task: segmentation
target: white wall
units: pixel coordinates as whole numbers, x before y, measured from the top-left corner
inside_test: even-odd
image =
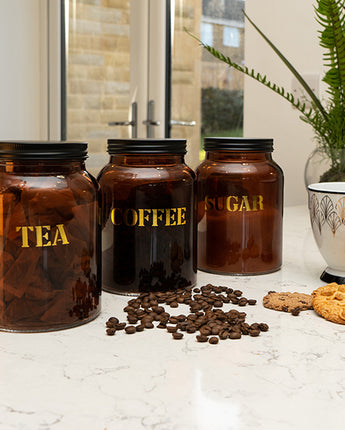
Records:
[[[47,44],[46,27],[46,20],[42,20],[42,14],[46,13],[46,0],[0,0],[0,57],[1,61],[0,74],[0,140],[9,139],[46,139],[48,123],[47,92],[47,55],[46,48]]]
[[[298,112],[285,100],[252,79],[246,77],[245,81],[244,112],[244,137],[274,137],[274,148],[273,157],[282,168],[285,176],[285,205],[306,204],[307,198],[303,176],[305,164],[308,156],[315,147],[312,128],[299,119]],[[315,0],[246,0],[246,12],[250,17],[283,53],[301,74],[318,74],[321,80],[322,72],[322,51],[319,46],[318,33],[319,26],[316,21],[313,7]],[[257,71],[267,75],[270,80],[284,87],[287,91],[291,91],[292,75],[252,26],[247,21],[245,32],[245,63],[248,67],[252,67]]]

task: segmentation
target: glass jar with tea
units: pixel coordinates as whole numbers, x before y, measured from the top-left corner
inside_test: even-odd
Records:
[[[100,259],[99,191],[97,181],[86,172],[84,163],[87,156],[87,143],[65,142],[24,142],[0,142],[0,329],[10,331],[34,332],[55,330],[76,326],[90,321],[99,314],[101,286]]]
[[[204,139],[204,148],[206,152],[206,158],[197,169],[198,205],[198,269],[215,273],[249,275],[268,273],[278,270],[282,263],[282,226],[283,204],[283,174],[281,169],[272,159],[273,139],[255,139],[210,137]]]
[[[195,190],[195,174],[184,162],[184,155],[186,151],[186,141],[175,139],[109,139],[108,146],[110,160],[100,173],[98,179],[101,188],[102,204],[102,265],[103,289],[109,292],[128,295],[143,292],[172,290],[195,284],[196,275],[196,244],[195,213],[196,209]]]

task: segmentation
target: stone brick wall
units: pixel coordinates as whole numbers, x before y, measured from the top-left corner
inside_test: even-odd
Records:
[[[69,17],[69,32],[67,66],[67,139],[86,140],[89,144],[89,152],[101,156],[106,150],[107,137],[128,137],[128,127],[109,127],[107,122],[128,120],[129,104],[129,69],[130,65],[129,50],[130,0],[77,0],[70,2]],[[201,50],[195,41],[183,30],[185,26],[198,35],[200,31],[201,5],[200,0],[190,0],[176,3],[172,82],[172,120],[197,121],[196,127],[187,127],[173,126],[172,137],[188,138],[188,155],[187,160],[193,167],[197,166],[200,143],[200,107],[201,91],[200,68]]]
[[[187,2],[175,2],[175,23],[174,42],[172,56],[172,119],[184,121],[196,121],[195,127],[173,126],[171,130],[171,136],[177,138],[186,138],[188,151],[186,161],[190,167],[195,168],[199,163],[200,136],[201,122],[201,49],[196,41],[185,32],[183,28],[186,28],[194,34],[200,35],[201,9],[201,0],[190,0]]]
[[[106,148],[106,141],[108,137],[127,137],[127,127],[109,127],[107,122],[124,120],[128,118],[129,95],[129,0],[78,0],[70,2],[69,17],[69,32],[67,66],[67,138],[76,140],[80,139],[87,140],[89,144],[89,152],[104,152]]]

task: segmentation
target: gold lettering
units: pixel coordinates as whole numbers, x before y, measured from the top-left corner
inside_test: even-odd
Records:
[[[251,211],[250,205],[248,200],[248,196],[242,196],[242,200],[239,210],[241,211],[243,210],[243,206],[245,206],[246,211]]]
[[[49,239],[49,232],[51,228],[50,226],[35,226],[36,232],[36,247],[40,247],[51,246],[51,242]],[[43,229],[44,229],[48,230],[44,233],[43,234]],[[45,243],[43,243],[43,238],[45,241]]]
[[[253,208],[256,208],[253,210],[257,210],[257,203],[259,206],[259,210],[263,210],[264,209],[263,202],[263,196],[261,195],[256,195],[258,196],[253,196]]]
[[[215,199],[210,199],[207,195],[205,198],[205,210],[209,210],[213,209],[214,205],[213,200]]]
[[[236,196],[228,196],[226,200],[226,206],[227,210],[231,212],[233,211],[237,211],[238,209],[238,197]],[[231,200],[233,200],[236,202],[231,205],[231,204]]]
[[[126,209],[123,216],[124,224],[128,226],[135,226],[138,220],[138,215],[135,209]],[[132,221],[130,223],[130,218],[129,214],[131,214]]]
[[[165,226],[172,226],[176,225],[176,221],[175,216],[176,212],[176,208],[167,208],[166,210],[165,208],[166,218],[165,216],[166,221]]]
[[[63,246],[69,244],[66,233],[64,229],[64,225],[62,224],[57,224],[56,226],[56,230],[54,239],[52,245],[52,246],[56,246],[58,241],[61,241]],[[48,246],[50,245],[45,245]]]
[[[225,210],[224,209],[224,199],[225,201],[224,197],[220,198],[222,197],[216,197],[215,200],[215,209],[219,211]],[[222,207],[220,207],[220,201],[222,201]]]
[[[22,231],[22,246],[20,247],[29,247],[28,238],[28,230],[30,231],[34,231],[34,228],[31,226],[19,226],[15,228],[18,233],[21,229]]]
[[[157,227],[158,225],[158,220],[161,221],[162,221],[162,214],[163,214],[165,210],[163,209],[152,209],[152,215],[153,213],[152,220],[152,226]]]
[[[149,215],[151,213],[151,209],[138,209],[139,215],[139,221],[138,226],[144,226],[145,222],[145,221],[149,221]],[[146,216],[145,213],[146,212],[148,213]]]
[[[111,212],[111,220],[114,226],[115,225],[120,225],[122,221],[116,222],[116,211],[118,211],[120,216],[121,216],[122,212],[120,208],[114,208]]]
[[[177,209],[177,223],[178,225],[182,225],[186,224],[186,212],[187,208],[185,207],[180,207],[178,208]]]
[[[176,207],[172,208],[152,208],[154,209],[142,208],[137,209],[129,208],[125,209],[115,208],[111,211],[111,220],[114,226],[119,226],[123,224],[130,227],[136,226],[141,227],[148,225],[152,227],[165,226],[174,226],[186,224],[187,207]],[[48,239],[47,235],[46,239]]]

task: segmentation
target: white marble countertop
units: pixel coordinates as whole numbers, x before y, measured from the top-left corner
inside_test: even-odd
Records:
[[[343,429],[345,417],[345,327],[328,322],[311,311],[301,312],[297,318],[288,313],[269,310],[262,306],[262,298],[269,290],[310,292],[322,284],[318,278],[325,265],[314,243],[306,207],[289,207],[284,212],[284,253],[282,270],[273,274],[250,277],[232,277],[212,275],[200,272],[198,278],[198,286],[210,283],[241,289],[246,297],[258,299],[258,304],[240,309],[246,312],[248,322],[268,322],[270,330],[256,338],[247,336],[239,340],[220,341],[218,345],[197,343],[194,335],[187,335],[181,340],[173,340],[165,330],[154,329],[131,335],[120,332],[112,337],[105,335],[105,321],[111,316],[125,316],[122,310],[128,298],[104,293],[102,314],[95,320],[83,326],[58,332],[34,334],[0,333],[0,430],[47,430],[224,430]]]

